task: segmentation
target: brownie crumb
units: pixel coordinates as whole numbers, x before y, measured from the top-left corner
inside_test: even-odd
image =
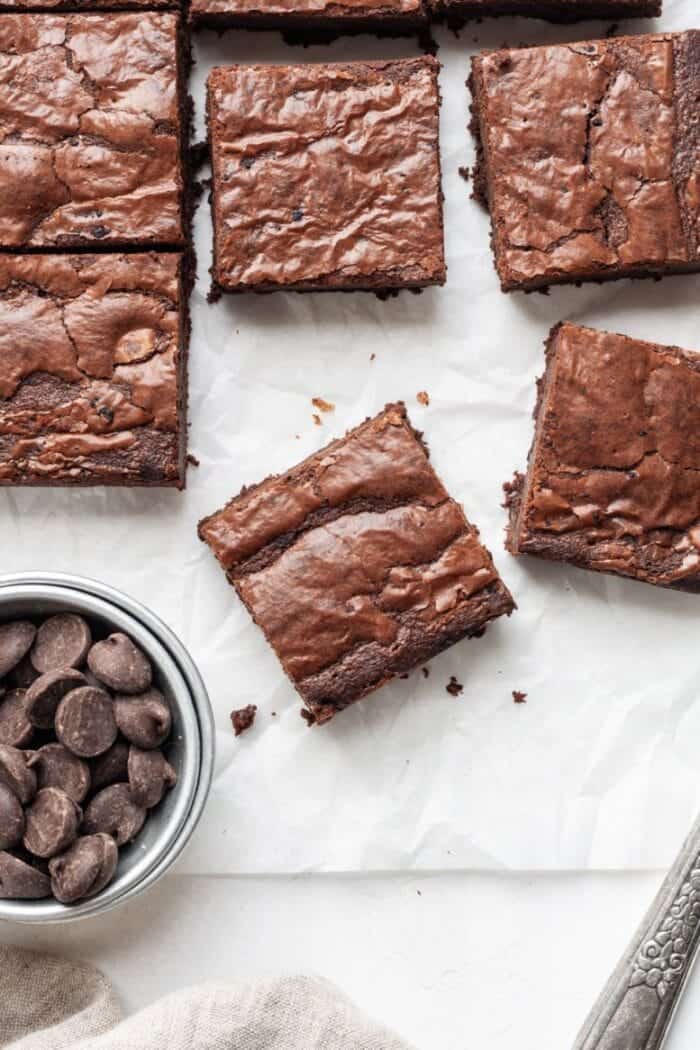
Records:
[[[463,691],[463,685],[457,680],[455,676],[451,676],[449,681],[445,688],[449,694],[455,697],[459,696]]]
[[[314,725],[316,721],[314,714],[310,710],[303,708],[299,712],[301,717],[305,720],[308,726],[310,727]]]
[[[458,169],[458,173],[463,180],[468,183],[471,179],[471,169],[467,166],[460,166]]]
[[[525,703],[528,694],[524,692],[516,690],[512,690],[512,695],[514,703],[519,704]]]
[[[195,143],[190,146],[190,164],[193,171],[197,170],[210,162],[210,151],[208,142],[204,139]]]
[[[405,680],[409,678],[409,674],[407,673],[400,673],[398,677],[403,680]]]
[[[320,397],[315,397],[311,399],[313,405],[321,412],[326,413],[333,412],[335,409],[335,404],[331,403]]]
[[[372,352],[370,355],[370,360],[371,362],[375,360],[376,358],[376,353]]]
[[[254,722],[257,710],[257,705],[248,705],[240,709],[233,710],[230,717],[236,737],[252,726]]]
[[[186,458],[188,464],[195,468],[200,466],[200,461],[193,453],[188,453]]]
[[[430,671],[429,667],[425,666],[421,668],[423,676],[427,679],[430,675]]]
[[[425,391],[420,391],[416,394],[416,398],[419,403],[425,406],[429,405],[430,401],[429,394]]]
[[[320,416],[318,414],[314,413],[311,415],[315,425],[320,426],[322,425],[322,421]]]

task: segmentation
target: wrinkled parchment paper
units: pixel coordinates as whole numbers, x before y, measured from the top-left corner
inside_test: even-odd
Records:
[[[531,437],[534,383],[543,366],[542,343],[551,325],[563,318],[700,350],[700,276],[551,290],[550,296],[501,295],[489,252],[488,221],[456,169],[474,159],[466,129],[468,55],[480,47],[602,36],[608,24],[554,28],[520,19],[473,25],[460,36],[439,32],[443,104],[441,126],[449,276],[447,286],[382,302],[369,294],[238,296],[207,306],[211,232],[206,199],[196,217],[200,276],[193,303],[190,448],[202,465],[190,469],[187,493],[148,491],[1,490],[2,571],[53,569],[99,577],[149,604],[182,636],[203,672],[217,717],[218,767],[208,809],[180,871],[221,873],[471,868],[622,868],[667,865],[700,804],[700,598],[505,554],[501,484],[524,465]],[[321,729],[307,730],[290,685],[210,553],[195,537],[196,522],[248,483],[291,465],[393,399],[405,399],[414,424],[425,432],[437,470],[481,532],[520,608],[511,618],[492,625],[483,639],[460,643],[431,663],[429,679],[418,672],[383,689]],[[197,39],[194,87],[199,137],[203,136],[204,79],[211,65],[242,61],[317,61],[417,54],[412,41],[340,40],[329,47],[287,48],[275,34],[206,34]],[[664,29],[691,28],[697,0],[665,0]],[[228,712],[250,702],[259,705],[255,726],[236,740]],[[444,689],[453,674],[465,687],[457,699]],[[313,396],[334,403],[334,413],[318,413]],[[514,705],[512,690],[527,692],[527,703]],[[429,406],[417,402],[418,391],[429,393]]]

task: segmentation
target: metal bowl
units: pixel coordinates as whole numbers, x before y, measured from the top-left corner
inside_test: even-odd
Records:
[[[150,887],[169,869],[184,847],[200,819],[210,787],[214,761],[214,732],[212,711],[202,678],[185,648],[169,628],[146,607],[106,584],[69,574],[39,573],[0,575],[0,623],[26,615],[40,616],[62,611],[81,613],[92,625],[96,636],[123,630],[151,658],[155,683],[169,701],[173,716],[173,731],[168,747],[168,759],[177,771],[178,781],[159,806],[151,811],[143,831],[134,842],[121,850],[115,879],[99,895],[66,907],[52,899],[33,901],[0,900],[0,919],[26,923],[57,923],[105,912]]]

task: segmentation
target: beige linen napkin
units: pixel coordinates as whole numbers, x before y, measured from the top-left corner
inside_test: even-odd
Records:
[[[293,977],[203,985],[174,993],[125,1020],[109,981],[91,966],[41,954],[0,946],[0,1047],[16,1050],[410,1050],[406,1043],[366,1018],[335,986],[319,978]]]

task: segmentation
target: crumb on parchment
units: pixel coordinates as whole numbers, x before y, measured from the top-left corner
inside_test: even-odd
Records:
[[[513,701],[517,704],[521,704],[526,703],[527,693],[517,690],[513,690],[512,693]]]
[[[253,725],[257,711],[257,706],[251,704],[239,709],[236,709],[231,712],[231,720],[235,735],[237,737]]]
[[[463,685],[459,682],[455,676],[451,676],[449,681],[445,688],[449,694],[455,697],[459,696],[463,691]]]
[[[430,401],[429,394],[425,391],[419,391],[416,395],[416,400],[421,404],[425,406],[429,405]]]
[[[335,404],[327,401],[320,397],[313,397],[311,400],[312,403],[320,412],[327,413],[335,411]]]

